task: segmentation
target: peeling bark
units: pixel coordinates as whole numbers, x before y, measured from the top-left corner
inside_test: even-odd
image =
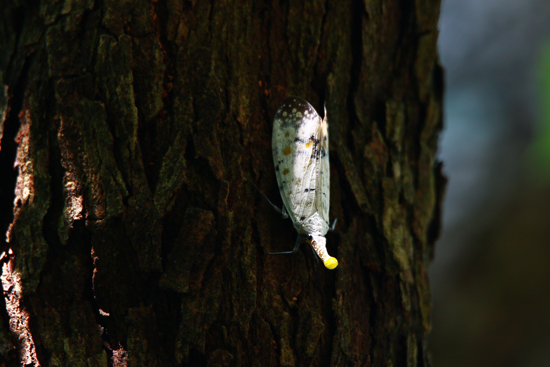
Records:
[[[0,166],[2,170],[0,220],[8,233],[1,262],[14,272],[3,276],[19,280],[18,293],[4,292],[22,298],[21,307],[29,319],[28,338],[23,340],[9,324],[15,319],[6,302],[0,303],[4,322],[0,328],[0,364],[19,366],[31,338],[36,357],[30,364],[48,366],[342,366],[428,366],[430,294],[426,269],[439,231],[440,202],[445,181],[435,160],[441,117],[442,78],[436,52],[439,0],[408,2],[390,1],[228,2],[186,1],[11,1],[3,8],[0,44]],[[249,182],[253,182],[277,202],[278,194],[270,150],[272,118],[279,104],[289,95],[303,96],[320,111],[326,101],[331,136],[331,217],[339,218],[336,232],[328,236],[329,252],[337,257],[340,265],[334,272],[318,268],[307,246],[293,256],[265,257],[266,252],[290,250],[296,237],[293,228],[266,205]]]

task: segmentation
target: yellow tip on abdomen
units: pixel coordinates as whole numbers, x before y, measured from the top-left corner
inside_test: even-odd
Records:
[[[325,267],[331,270],[335,269],[338,265],[338,261],[337,260],[335,257],[329,257],[324,263]]]

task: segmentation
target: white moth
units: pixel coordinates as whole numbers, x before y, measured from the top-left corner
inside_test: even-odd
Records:
[[[309,242],[326,267],[330,269],[336,268],[338,264],[337,259],[329,255],[326,249],[326,240],[325,236],[329,229],[330,179],[328,125],[325,107],[325,115],[323,120],[311,105],[302,98],[293,96],[286,99],[278,109],[275,115],[273,127],[272,148],[275,168],[279,189],[284,205],[281,212],[284,217],[290,216],[294,226],[298,233],[298,238],[293,251],[274,253],[270,254],[283,254],[297,252],[303,236],[307,236]]]

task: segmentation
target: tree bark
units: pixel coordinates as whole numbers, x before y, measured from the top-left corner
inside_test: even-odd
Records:
[[[0,99],[1,222],[8,235],[2,254],[4,298],[0,336],[1,363],[6,365],[79,366],[344,366],[429,366],[426,338],[430,328],[430,294],[426,270],[439,229],[439,208],[444,181],[435,158],[441,115],[442,78],[436,51],[439,0],[407,2],[393,0],[280,2],[258,1],[231,2],[183,1],[35,1],[13,0],[4,5],[0,42],[0,68],[3,78]],[[291,250],[296,234],[289,221],[284,221],[263,200],[250,183],[256,183],[270,199],[280,205],[270,148],[272,119],[279,104],[290,95],[301,95],[320,111],[326,102],[331,149],[331,217],[339,219],[334,233],[328,235],[328,251],[340,260],[334,272],[319,267],[306,245],[296,255],[265,257],[267,252]]]

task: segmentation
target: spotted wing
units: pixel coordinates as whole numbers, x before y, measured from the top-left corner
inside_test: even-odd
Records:
[[[295,224],[299,224],[319,210],[317,208],[316,192],[323,184],[319,182],[319,175],[321,171],[321,153],[320,149],[323,121],[312,106],[306,101],[299,97],[290,97],[284,101],[277,111],[274,121],[272,148],[277,180],[282,198],[289,215]]]

